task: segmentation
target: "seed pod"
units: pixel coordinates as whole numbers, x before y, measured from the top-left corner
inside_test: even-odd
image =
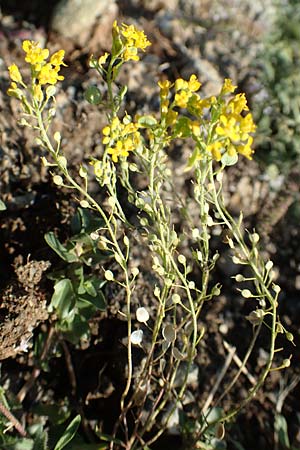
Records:
[[[102,99],[102,95],[100,91],[97,87],[93,86],[89,86],[85,92],[85,98],[89,103],[94,105],[98,105],[101,103]]]
[[[165,340],[170,343],[174,341],[175,341],[176,337],[176,331],[174,327],[170,324],[167,324],[163,329],[162,333]]]

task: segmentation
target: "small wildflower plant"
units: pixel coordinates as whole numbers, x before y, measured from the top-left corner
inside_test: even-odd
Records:
[[[129,60],[139,61],[139,50],[144,51],[150,44],[143,31],[124,24],[120,27],[114,22],[112,33],[113,39],[111,52],[98,57],[91,56],[89,64],[107,84],[105,93],[93,85],[87,89],[86,98],[90,103],[99,105],[107,110],[107,123],[102,130],[103,154],[98,158],[90,158],[94,176],[107,197],[106,203],[100,203],[90,194],[88,170],[80,166],[76,180],[70,172],[58,132],[50,133],[49,126],[55,113],[56,83],[64,79],[60,72],[63,65],[64,51],[59,51],[51,55],[36,42],[24,41],[25,62],[30,65],[30,78],[25,82],[19,68],[13,63],[9,68],[11,83],[7,93],[20,100],[23,110],[22,125],[32,128],[37,134],[37,141],[44,153],[42,158],[44,165],[49,167],[55,184],[75,190],[81,208],[86,208],[98,215],[102,225],[91,233],[91,239],[112,256],[119,269],[117,275],[113,269],[104,270],[103,275],[107,283],[115,283],[126,292],[121,313],[127,320],[127,354],[126,381],[120,401],[120,414],[109,441],[109,448],[146,449],[164,433],[172,416],[184,400],[190,372],[206,332],[201,314],[205,303],[218,300],[222,287],[220,282],[211,286],[212,274],[219,256],[211,249],[210,241],[215,229],[225,228],[228,233],[226,241],[230,249],[233,263],[239,267],[247,266],[247,278],[240,274],[234,277],[236,282],[252,281],[252,287],[240,290],[241,296],[253,302],[253,310],[247,317],[249,324],[249,347],[234,377],[218,396],[200,406],[199,420],[194,430],[194,445],[205,441],[209,446],[215,433],[255,396],[270,371],[289,366],[289,360],[283,360],[279,367],[274,367],[273,359],[276,351],[276,338],[279,333],[285,333],[290,341],[294,338],[282,326],[277,316],[278,298],[281,289],[275,284],[271,261],[264,262],[259,250],[259,234],[244,233],[242,213],[237,220],[231,216],[224,203],[222,195],[222,177],[226,166],[235,164],[240,156],[252,159],[252,144],[255,127],[244,93],[235,93],[236,87],[226,78],[217,96],[202,97],[200,80],[193,73],[187,81],[181,78],[174,81],[164,79],[159,82],[160,110],[152,115],[120,115],[127,88],[116,83],[121,67]],[[208,419],[210,413],[233,388],[246,366],[262,328],[268,336],[268,359],[247,394],[239,403],[224,411],[214,420]],[[186,170],[192,178],[193,198],[198,210],[191,215],[184,200],[177,195],[167,150],[174,140],[184,141],[193,142],[193,148],[186,163]],[[146,268],[133,266],[130,249],[140,241],[150,252],[154,283],[151,304],[133,307],[132,298],[139,274]],[[129,202],[138,210],[139,227],[132,226],[117,194],[117,184],[121,184],[127,193]],[[175,231],[174,215],[179,203],[189,226],[184,236]],[[136,345],[145,352],[142,366],[136,369],[133,364],[133,350]],[[182,239],[188,237],[192,249],[188,256],[181,251]],[[138,176],[147,177],[147,186],[141,190],[136,189],[135,181]],[[175,383],[178,373],[183,371],[184,375],[180,386]],[[194,266],[201,275],[197,280],[193,279]],[[98,429],[97,435],[104,438]]]

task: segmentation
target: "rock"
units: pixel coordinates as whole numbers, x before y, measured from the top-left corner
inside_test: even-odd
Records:
[[[114,0],[61,0],[56,6],[53,13],[50,26],[51,30],[56,32],[65,37],[73,39],[82,44],[82,40],[87,39],[96,20],[100,16],[106,14],[107,11],[111,9],[111,6],[115,6]]]

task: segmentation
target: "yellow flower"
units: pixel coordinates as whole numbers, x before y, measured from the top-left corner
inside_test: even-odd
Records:
[[[59,66],[53,68],[51,64],[49,63],[48,63],[41,67],[39,74],[38,73],[38,78],[40,85],[49,84],[53,85],[57,83],[57,81],[62,80],[65,78],[59,74],[58,76]]]
[[[137,55],[138,50],[136,47],[130,46],[126,46],[126,47],[123,53],[123,57],[125,61],[131,60],[138,61],[139,59],[138,53]]]
[[[120,31],[116,20],[113,23],[112,31],[113,35],[113,36],[117,36],[118,35]]]
[[[138,50],[146,51],[145,50],[147,46],[151,45],[143,31],[140,31],[135,28],[134,25],[130,25],[122,24],[121,30],[119,29],[116,20],[113,25],[113,29],[112,31],[114,44],[120,53],[120,55],[125,61],[132,60],[139,61]]]
[[[194,73],[190,77],[188,84],[188,88],[191,92],[195,92],[199,90],[201,86],[201,84]]]
[[[121,34],[125,37],[125,45],[131,47],[137,47],[135,48],[140,49],[143,51],[150,45],[151,45],[143,31],[140,31],[135,28],[133,24],[129,26],[125,24],[122,24]]]
[[[253,118],[251,113],[248,113],[245,117],[241,118],[240,128],[242,133],[250,133],[255,131],[256,130],[256,126],[254,123]],[[243,138],[242,139],[243,141]]]
[[[233,85],[231,79],[225,79],[221,90],[221,94],[225,94],[232,93],[236,90],[237,86]]]
[[[99,57],[98,62],[99,65],[101,65],[105,64],[109,55],[108,51],[107,53],[106,51],[103,56]]]
[[[245,111],[249,110],[248,106],[247,105],[247,100],[244,93],[239,93],[241,94],[237,94],[229,103],[229,107],[234,114],[239,114],[243,111]]]
[[[192,74],[190,77],[189,82],[179,77],[175,82],[175,106],[182,107],[180,108],[185,108],[189,107],[193,112],[197,114],[202,112],[202,107],[200,107],[200,102],[201,102],[200,98],[197,94],[193,94],[201,87],[201,83],[197,79],[196,75]]]
[[[111,122],[111,124],[106,126],[102,129],[102,133],[104,137],[102,140],[103,144],[105,145],[109,144],[110,141],[117,138],[119,136],[120,132],[120,121],[118,117],[114,117]]]
[[[188,90],[191,92],[196,92],[201,86],[201,84],[194,73],[190,77],[189,81],[187,81],[181,78],[178,78],[175,82],[175,91],[184,90]]]
[[[10,86],[7,90],[7,94],[12,97],[15,97],[19,99],[22,99],[23,94],[21,89],[18,88],[16,83],[14,82],[12,82]]]
[[[244,145],[239,145],[237,148],[238,153],[242,154],[244,156],[250,160],[252,160],[252,155],[254,152],[254,150],[250,148],[253,142],[253,137],[249,135],[247,143]]]
[[[136,133],[139,127],[138,125],[131,122],[130,123],[124,124],[122,124],[122,129],[120,134],[121,136],[125,136],[132,133]]]
[[[216,132],[218,135],[230,138],[231,141],[237,141],[240,139],[239,126],[235,118],[236,117],[230,116],[228,117],[224,115],[220,115],[220,122],[221,124],[216,127]]]
[[[200,122],[196,121],[190,121],[189,123],[189,127],[191,131],[194,136],[199,137],[201,134]]]
[[[187,89],[188,87],[188,82],[181,78],[177,78],[179,79],[176,79],[175,84],[175,91],[178,91],[183,89]]]
[[[217,161],[220,161],[222,156],[221,152],[221,148],[223,147],[222,143],[219,141],[212,143],[207,145],[207,149],[210,153],[211,152],[213,159]]]
[[[26,54],[25,59],[25,61],[29,63],[34,66],[35,70],[40,70],[42,65],[49,55],[49,50],[47,49],[41,49],[38,42],[31,41],[27,40],[23,41],[22,47]]]
[[[166,99],[164,98],[168,97],[170,89],[172,85],[172,83],[168,80],[158,81],[158,85],[160,88],[160,95],[161,99]]]
[[[9,75],[12,81],[17,83],[21,83],[22,81],[22,77],[20,72],[16,64],[13,64],[8,67],[9,73]]]
[[[111,127],[110,127],[112,131],[115,131],[119,128],[120,124],[120,119],[118,117],[114,117],[111,122]]]
[[[66,66],[68,66],[63,62],[64,54],[65,56],[65,51],[63,50],[59,50],[52,55],[50,59],[50,64],[54,65],[52,66],[56,66],[60,67],[61,65]]]
[[[108,148],[107,152],[112,155],[112,159],[114,163],[118,162],[118,158],[121,156],[128,156],[128,149],[124,148],[123,143],[122,141],[117,141],[116,146],[114,147]]]
[[[11,82],[11,84],[7,91],[8,95],[10,95],[9,92],[10,90],[11,92],[16,90],[17,88],[17,84],[15,82]]]
[[[34,85],[33,90],[33,96],[38,102],[42,102],[43,100],[43,93],[40,85]]]
[[[191,113],[199,117],[200,116],[202,115],[203,109],[205,107],[210,107],[210,103],[207,103],[205,98],[202,100],[198,94],[193,94],[189,97],[188,102],[188,108]]]
[[[162,80],[157,83],[161,90],[164,91],[169,91],[169,90],[172,85],[170,81],[168,80]]]
[[[109,126],[105,126],[102,130],[102,135],[103,133],[104,137],[102,141],[104,145],[108,144],[110,141],[110,128]]]
[[[112,154],[112,159],[114,162],[118,162],[118,157],[122,156],[124,157],[128,156],[129,152],[135,150],[135,148],[139,146],[141,141],[141,137],[139,132],[140,124],[131,122],[131,117],[126,114],[121,123],[119,117],[114,117],[111,121],[110,125],[105,126],[102,130],[103,137],[102,141],[104,145],[110,144],[110,146],[107,150],[108,154]]]
[[[190,97],[192,94],[189,92],[184,90],[180,90],[182,91],[176,93],[175,96],[175,105],[181,108],[186,108]]]

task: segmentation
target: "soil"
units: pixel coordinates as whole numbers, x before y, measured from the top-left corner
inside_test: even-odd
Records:
[[[58,258],[43,239],[46,232],[55,231],[62,241],[68,236],[71,217],[77,206],[76,199],[67,190],[57,189],[40,161],[41,154],[31,133],[17,125],[20,111],[17,102],[5,94],[9,83],[6,68],[13,61],[22,67],[21,40],[26,39],[42,40],[50,49],[65,48],[68,67],[64,73],[65,79],[57,99],[58,115],[52,126],[63,135],[66,155],[71,166],[76,167],[101,150],[101,129],[105,122],[105,114],[84,100],[84,88],[97,82],[88,66],[89,53],[95,50],[99,30],[95,27],[85,46],[53,33],[48,21],[56,2],[19,1],[3,0],[1,4],[0,43],[0,166],[1,198],[8,208],[0,213],[0,286],[1,290],[0,313],[0,352],[2,385],[9,385],[12,393],[18,396],[32,375],[35,363],[33,344],[38,336],[48,336],[54,321],[45,308],[51,297],[53,288],[46,271],[58,265]],[[228,168],[225,183],[225,195],[228,206],[234,215],[243,209],[247,228],[256,228],[262,236],[266,256],[273,260],[281,287],[280,312],[283,324],[294,334],[296,347],[284,341],[282,357],[292,356],[291,367],[284,371],[271,372],[263,389],[226,432],[227,449],[242,448],[246,450],[276,448],[274,441],[274,417],[282,392],[300,373],[300,299],[299,168],[284,177],[278,190],[271,189],[269,180],[264,176],[264,167],[254,160],[250,163],[241,160],[237,167]],[[230,19],[215,18],[210,3],[203,0],[201,14],[184,34],[177,32],[180,26],[179,13],[175,11],[173,21],[168,22],[166,2],[153,2],[151,8],[145,1],[118,1],[118,20],[128,23],[134,21],[144,30],[154,44],[139,66],[130,65],[121,78],[129,85],[128,112],[156,109],[157,93],[155,84],[161,74],[172,78],[192,72],[197,68],[203,73],[205,93],[213,92],[224,76],[229,76],[245,90],[251,105],[251,78],[247,72],[249,52],[243,50],[252,42],[251,53],[263,32],[260,19],[251,15],[238,29],[244,41],[235,47],[235,38],[229,39],[238,19],[234,15],[229,2],[223,1]],[[37,400],[59,403],[67,396],[75,409],[84,415],[82,433],[88,442],[94,439],[91,425],[98,422],[108,434],[119,412],[119,400],[125,380],[126,350],[121,341],[126,333],[126,323],[115,315],[123,292],[106,289],[107,312],[101,312],[91,319],[92,339],[78,347],[66,341],[62,345],[63,351],[51,350],[55,356],[48,361],[44,354],[44,365],[24,396],[21,416],[25,423],[30,424]],[[189,389],[201,405],[215,384],[215,375],[224,363],[228,351],[223,341],[238,349],[241,357],[248,344],[245,336],[249,335],[249,324],[241,318],[251,311],[251,306],[236,295],[236,286],[231,286],[229,261],[221,259],[216,272],[216,281],[222,279],[224,290],[219,300],[205,307],[202,322],[206,324],[208,337],[198,353],[196,382]],[[287,421],[290,440],[295,449],[300,447],[300,382],[285,399],[281,411]],[[184,156],[180,148],[176,155],[171,156],[178,179],[178,190],[187,195],[190,184],[183,174]],[[183,450],[178,435],[165,434],[152,448],[157,450],[170,448]],[[139,295],[148,300],[152,281],[141,275]],[[244,392],[244,383],[250,383],[245,376],[227,401],[237,402]],[[264,363],[263,337],[255,356]],[[99,55],[107,49],[108,36],[97,49]],[[194,39],[195,30],[201,37],[198,48]],[[138,361],[142,356],[137,349],[133,357]],[[250,375],[255,366],[254,360],[248,365]],[[100,195],[98,187],[93,185],[94,195]],[[29,344],[28,353],[21,351]],[[135,258],[141,257],[137,248]],[[191,18],[187,11],[184,19]]]

